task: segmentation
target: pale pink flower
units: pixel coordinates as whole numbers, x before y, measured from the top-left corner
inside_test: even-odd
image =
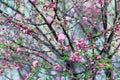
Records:
[[[38,78],[38,80],[44,80],[42,78]]]
[[[96,58],[96,60],[100,60],[101,58],[101,56],[99,54]]]
[[[93,48],[97,48],[97,46],[95,45],[93,45]]]
[[[61,40],[65,40],[66,36],[62,33],[61,32],[58,36],[58,38],[59,42]]]
[[[35,2],[35,0],[31,0],[31,2]]]
[[[22,51],[21,48],[17,48],[16,52],[18,53]]]
[[[61,43],[59,41],[58,43],[58,47],[61,47]]]
[[[69,50],[69,49],[66,45],[64,48],[67,53]]]
[[[38,66],[38,61],[36,60],[37,61],[33,61],[33,63],[32,63],[34,67]]]
[[[53,18],[49,16],[46,18],[46,19],[49,24],[52,22]]]
[[[86,23],[88,19],[86,18],[88,17],[83,17],[83,22]]]
[[[75,11],[73,7],[71,10],[71,13],[74,13]]]
[[[20,69],[19,65],[17,65],[16,68],[17,70]]]
[[[23,17],[19,14],[16,14],[16,19],[19,20]]]
[[[71,21],[71,18],[69,17],[65,17],[65,18],[67,21]]]

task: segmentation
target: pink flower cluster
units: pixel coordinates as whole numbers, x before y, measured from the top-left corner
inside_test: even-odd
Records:
[[[60,70],[61,66],[57,63],[56,64],[53,68],[55,70]]]
[[[52,3],[44,5],[43,8],[45,8],[47,10],[49,8],[55,8],[56,6],[56,5],[53,1]]]
[[[85,51],[88,50],[89,46],[89,45],[86,44],[84,39],[79,39],[81,40],[76,43],[78,49],[85,50]]]
[[[69,59],[71,61],[76,62],[80,62],[84,63],[85,61],[81,55],[80,57],[78,52],[74,52],[76,53],[72,53],[74,54],[70,56]]]

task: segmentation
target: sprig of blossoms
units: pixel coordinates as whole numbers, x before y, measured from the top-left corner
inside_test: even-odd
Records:
[[[84,63],[85,61],[83,57],[78,54],[80,53],[76,52],[72,54],[69,58],[70,61],[76,62],[80,62]]]
[[[89,47],[88,43],[87,45],[84,39],[80,39],[80,41],[76,42],[77,48],[82,50],[87,51]]]

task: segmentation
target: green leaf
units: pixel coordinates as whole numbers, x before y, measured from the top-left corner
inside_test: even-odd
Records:
[[[90,75],[91,75],[90,71],[86,71],[85,75],[84,80],[87,80]]]
[[[112,64],[108,64],[110,65],[106,66],[106,68],[111,69],[113,68],[113,65]]]
[[[19,40],[17,42],[18,45],[23,44],[23,41]]]
[[[91,32],[90,29],[86,29],[86,34],[89,34]]]
[[[83,64],[82,63],[78,63],[78,67],[83,67]]]
[[[98,37],[102,34],[100,32],[96,32],[98,33],[92,35],[92,37]]]
[[[64,77],[66,77],[67,73],[66,75],[66,72],[63,72],[62,75]]]

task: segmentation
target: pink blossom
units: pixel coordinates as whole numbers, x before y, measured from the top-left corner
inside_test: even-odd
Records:
[[[21,48],[17,48],[16,52],[18,53],[22,51]]]
[[[65,18],[67,21],[71,21],[71,18],[69,17],[65,17]]]
[[[69,50],[69,49],[66,45],[64,48],[67,53]]]
[[[59,42],[61,40],[65,40],[66,36],[62,33],[61,32],[58,36],[58,38]]]
[[[16,68],[17,70],[20,69],[19,65],[17,65]]]
[[[80,54],[78,52],[74,52],[76,53],[72,53],[74,54],[70,56],[69,59],[71,61],[76,62],[80,62],[84,63],[85,61],[83,57],[78,55]]]
[[[101,6],[102,4],[102,0],[98,0],[98,2]]]
[[[53,18],[49,16],[46,18],[46,19],[49,24],[52,22]]]
[[[38,80],[44,80],[42,78],[38,78]]]
[[[5,39],[1,38],[0,37],[0,42],[5,42]]]
[[[83,17],[83,22],[86,23],[88,19],[86,18],[88,17]]]
[[[19,20],[23,17],[19,14],[16,14],[16,19]]]
[[[61,47],[61,43],[59,41],[58,43],[58,47]]]
[[[93,48],[96,48],[98,46],[94,45],[93,44]]]
[[[56,6],[56,4],[54,3],[50,3],[49,6],[51,8],[55,8]]]
[[[31,2],[35,2],[35,0],[31,0]]]
[[[24,27],[28,27],[29,25],[30,24],[25,24]]]
[[[86,44],[84,39],[82,39],[78,42],[76,42],[77,48],[85,51],[88,50],[89,46],[89,45]]]
[[[49,6],[50,5],[44,5],[43,8],[45,8],[47,10]]]
[[[61,66],[57,63],[53,68],[55,70],[60,70]]]
[[[100,60],[101,58],[101,56],[96,56],[96,60]]]
[[[71,13],[74,13],[75,11],[73,7],[71,10]]]
[[[34,67],[38,66],[38,61],[36,60],[37,61],[33,61],[33,63],[32,63]]]

